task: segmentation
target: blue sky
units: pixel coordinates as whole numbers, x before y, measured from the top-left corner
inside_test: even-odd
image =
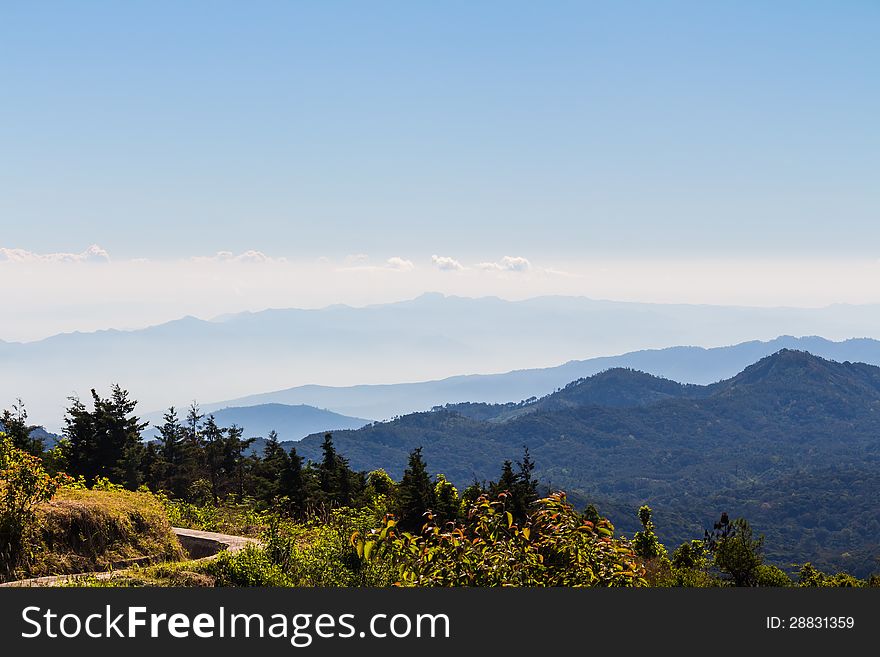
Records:
[[[437,253],[475,262],[518,256],[552,265],[601,257],[694,258],[877,258],[880,233],[880,39],[880,4],[872,1],[820,2],[164,2],[19,2],[0,5],[0,246],[42,253],[77,252],[96,242],[117,258],[177,258],[250,249],[293,259],[369,254],[381,261],[397,255],[419,261]]]

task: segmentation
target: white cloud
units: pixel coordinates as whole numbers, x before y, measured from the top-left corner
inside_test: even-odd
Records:
[[[110,262],[110,257],[108,252],[97,244],[92,244],[84,251],[80,253],[68,253],[64,252],[41,254],[23,249],[13,248],[0,248],[0,261],[28,263],[73,262]]]
[[[442,271],[460,271],[464,269],[463,265],[460,262],[453,258],[448,256],[431,255],[432,262],[436,267]]]
[[[254,250],[248,250],[238,254],[228,251],[220,251],[212,256],[194,256],[191,261],[202,263],[227,262],[240,263],[253,263],[260,264],[283,263],[287,262],[286,258],[273,258],[260,251]]]
[[[415,267],[414,263],[410,260],[397,256],[389,258],[386,262],[386,267],[392,269],[399,271],[412,271]]]
[[[521,272],[531,270],[531,265],[529,260],[523,257],[515,256],[505,256],[498,262],[484,262],[476,265],[477,268],[488,271],[498,271]]]

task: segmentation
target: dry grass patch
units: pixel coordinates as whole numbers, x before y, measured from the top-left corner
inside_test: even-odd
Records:
[[[58,492],[52,500],[38,507],[38,528],[28,576],[38,576],[103,571],[159,561],[179,561],[186,556],[173,532],[163,506],[155,496],[146,492],[63,489]]]

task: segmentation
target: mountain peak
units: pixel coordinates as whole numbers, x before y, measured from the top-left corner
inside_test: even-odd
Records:
[[[880,369],[869,364],[827,360],[805,351],[790,349],[782,349],[744,369],[740,374],[711,386],[713,394],[725,394],[737,391],[742,392],[759,388],[772,396],[785,395],[795,397],[835,400],[838,405],[856,400],[875,399],[880,391]]]
[[[825,368],[833,362],[814,355],[806,351],[788,348],[784,348],[761,359],[743,370],[742,374],[769,374],[783,370],[788,370],[794,368],[801,368],[810,367]]]

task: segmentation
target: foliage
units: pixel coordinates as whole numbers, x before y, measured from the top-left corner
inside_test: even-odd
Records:
[[[803,587],[862,587],[869,584],[846,573],[838,573],[830,575],[818,570],[809,562],[803,564],[799,572],[798,586]]]
[[[438,474],[435,479],[434,490],[434,512],[437,518],[438,522],[442,523],[448,521],[455,520],[458,515],[461,502],[457,488],[442,474]]]
[[[208,562],[199,570],[214,577],[218,586],[252,587],[269,586],[290,586],[290,579],[282,570],[278,564],[272,562],[266,550],[262,548],[249,545],[236,553],[224,552]]]
[[[525,443],[520,462],[505,457],[497,481],[476,480],[459,493],[456,474],[430,477],[422,448],[412,449],[399,484],[383,469],[358,473],[337,450],[332,434],[324,434],[317,461],[305,461],[300,454],[316,455],[309,439],[288,449],[272,431],[261,455],[247,453],[253,441],[239,426],[223,427],[193,404],[182,421],[173,407],[164,416],[157,441],[141,444],[134,400],[117,384],[107,400],[92,391],[93,411],[72,399],[64,437],[46,453],[20,402],[2,416],[17,463],[0,483],[8,500],[11,481],[64,483],[64,495],[108,493],[118,498],[145,483],[159,494],[144,493],[174,525],[261,537],[265,547],[223,557],[217,575],[196,571],[185,576],[245,586],[252,582],[327,586],[386,585],[531,585],[788,586],[792,580],[776,566],[765,563],[764,537],[754,538],[748,521],[723,517],[702,541],[686,540],[668,557],[647,504],[638,509],[639,525],[631,543],[613,537],[613,528],[592,503],[578,515],[563,496],[540,499],[529,443],[550,457],[542,472],[566,482],[576,470],[582,442],[589,445],[589,489],[574,487],[572,499],[580,505],[592,498],[627,523],[633,516],[620,502],[637,493],[624,483],[633,463],[603,472],[604,457],[651,458],[652,477],[639,477],[639,493],[661,502],[658,513],[662,526],[693,525],[700,504],[736,505],[741,488],[699,490],[694,486],[703,472],[691,459],[713,458],[722,485],[748,483],[748,509],[774,537],[798,537],[800,549],[815,554],[822,568],[840,541],[825,538],[846,536],[848,549],[834,557],[862,566],[876,551],[864,539],[878,534],[873,506],[880,502],[879,481],[868,465],[828,465],[829,470],[782,474],[758,484],[754,472],[775,472],[784,459],[773,455],[773,464],[752,462],[756,436],[766,429],[760,413],[746,410],[747,428],[731,453],[718,453],[703,430],[739,417],[730,400],[765,402],[766,363],[738,377],[735,385],[681,387],[630,371],[576,382],[548,398],[505,406],[497,416],[484,404],[467,418],[450,407],[374,425],[356,434],[343,433],[347,453],[355,434],[368,446],[374,431],[383,440],[383,458],[418,435],[431,435],[427,449],[447,464],[461,441],[508,450],[513,441]],[[135,558],[135,549],[114,553],[89,517],[75,518],[68,518],[82,532],[99,532],[95,551],[63,548],[63,557],[47,556],[39,567],[64,571],[90,564],[98,568]],[[806,563],[799,582],[803,586],[860,586],[868,583],[844,573],[827,575]],[[663,429],[694,414],[699,445],[663,438]],[[813,495],[819,488],[860,516],[856,526],[841,513],[828,518]],[[47,532],[18,539],[18,563],[37,564],[27,553],[44,548]],[[869,383],[866,372],[846,372],[835,383],[856,396]],[[792,366],[801,367],[803,358],[786,356],[783,365],[767,371],[790,384]],[[799,517],[773,525],[774,510],[791,504],[797,499]],[[773,541],[770,563],[790,563],[792,555]],[[487,473],[486,453],[469,453],[468,467]],[[20,534],[38,531],[40,519],[23,513]],[[808,423],[799,406],[790,406],[783,420]],[[125,536],[124,521],[104,534]],[[687,475],[668,485],[670,468]],[[735,462],[738,474],[732,481],[723,470]],[[863,407],[853,402],[845,411],[855,418]],[[799,382],[794,387],[806,395],[810,386]],[[53,477],[64,469],[77,478]],[[542,443],[540,437],[549,430],[554,439]],[[653,428],[633,421],[660,422]],[[811,444],[809,458],[821,448]],[[663,454],[650,451],[662,444]]]
[[[133,491],[141,482],[141,467],[145,450],[139,434],[146,426],[133,413],[137,402],[129,398],[129,394],[118,385],[113,385],[110,398],[102,398],[93,388],[91,391],[93,410],[89,411],[79,399],[71,397],[65,420],[66,460],[74,473],[83,475],[90,484],[100,475],[121,483]]]
[[[715,524],[712,532],[707,531],[705,536],[706,550],[712,554],[714,566],[730,579],[735,586],[760,586],[759,576],[763,574],[769,577],[773,576],[762,570],[764,537],[753,538],[753,532],[748,522],[741,517],[731,522],[725,512]]]
[[[382,526],[367,533],[357,532],[351,537],[360,557],[367,562],[376,560],[393,564],[397,571],[397,584],[401,586],[637,586],[643,584],[642,571],[628,542],[613,537],[613,526],[606,519],[595,525],[574,510],[561,492],[540,500],[523,525],[515,524],[512,514],[505,509],[506,493],[493,500],[483,495],[472,506],[465,521],[439,526],[431,513],[426,513],[426,521],[420,533],[403,532],[393,518],[387,517]]]
[[[35,548],[34,537],[38,528],[37,507],[52,497],[65,480],[64,476],[51,476],[46,472],[38,458],[17,447],[4,433],[0,433],[0,580],[13,578],[18,569],[27,568],[34,556]]]
[[[156,496],[162,503],[171,524],[176,527],[254,537],[261,535],[268,526],[274,516],[270,511],[257,510],[253,501],[246,498],[241,504],[230,500],[215,506],[211,503],[195,504],[171,498],[166,494],[160,492]]]
[[[419,447],[410,452],[409,461],[397,490],[397,512],[401,526],[407,529],[414,529],[421,524],[423,514],[434,507],[436,502],[435,489],[431,482],[426,465],[422,457],[422,448]]]
[[[44,447],[42,439],[36,435],[36,430],[42,428],[36,425],[29,425],[28,420],[28,413],[21,399],[17,399],[11,410],[7,409],[0,414],[0,428],[11,442],[14,447],[32,455],[40,455],[43,451]]]
[[[651,559],[661,557],[665,557],[667,554],[666,548],[660,542],[654,530],[654,524],[652,520],[652,510],[648,505],[644,505],[639,508],[638,516],[642,525],[643,529],[635,534],[632,541],[634,550],[637,555],[646,559]]]
[[[326,522],[299,524],[277,518],[272,519],[262,536],[263,547],[251,547],[234,554],[225,554],[196,570],[215,577],[218,585],[245,586],[311,586],[334,587],[363,586],[386,586],[391,583],[392,571],[387,564],[362,562],[349,540],[353,532],[365,530],[376,525],[376,518],[366,509],[339,508],[332,512]]]
[[[880,535],[880,470],[876,466],[880,453],[880,369],[856,363],[833,363],[801,353],[783,351],[756,364],[734,378],[708,386],[684,386],[636,372],[615,370],[592,377],[550,397],[514,408],[483,409],[477,414],[455,406],[406,416],[358,430],[334,432],[334,442],[356,470],[383,467],[397,480],[413,447],[423,444],[422,458],[462,489],[476,477],[479,481],[496,477],[499,463],[514,461],[521,444],[527,446],[538,464],[534,475],[554,489],[563,489],[577,506],[600,502],[604,513],[614,518],[619,530],[630,535],[642,528],[630,510],[648,501],[654,510],[660,541],[671,547],[693,538],[693,528],[715,519],[720,508],[748,519],[767,539],[766,561],[781,567],[809,560],[825,570],[844,570],[865,578],[875,569]],[[296,444],[300,455],[317,459],[321,437],[313,435]]]
[[[709,564],[708,555],[705,542],[701,540],[693,540],[683,543],[675,549],[672,555],[671,564],[675,567],[681,569],[692,569],[703,570],[707,568]]]
[[[526,518],[532,504],[538,499],[537,488],[537,482],[533,476],[535,464],[530,456],[528,448],[524,447],[523,460],[518,462],[518,472],[514,472],[511,461],[505,460],[502,466],[501,474],[498,481],[491,483],[488,490],[489,494],[496,497],[502,493],[506,493],[506,509],[513,514],[515,520],[519,522]]]
[[[791,579],[784,571],[777,567],[769,564],[762,564],[756,567],[754,578],[755,586],[764,587],[785,587],[792,586],[793,583]]]

